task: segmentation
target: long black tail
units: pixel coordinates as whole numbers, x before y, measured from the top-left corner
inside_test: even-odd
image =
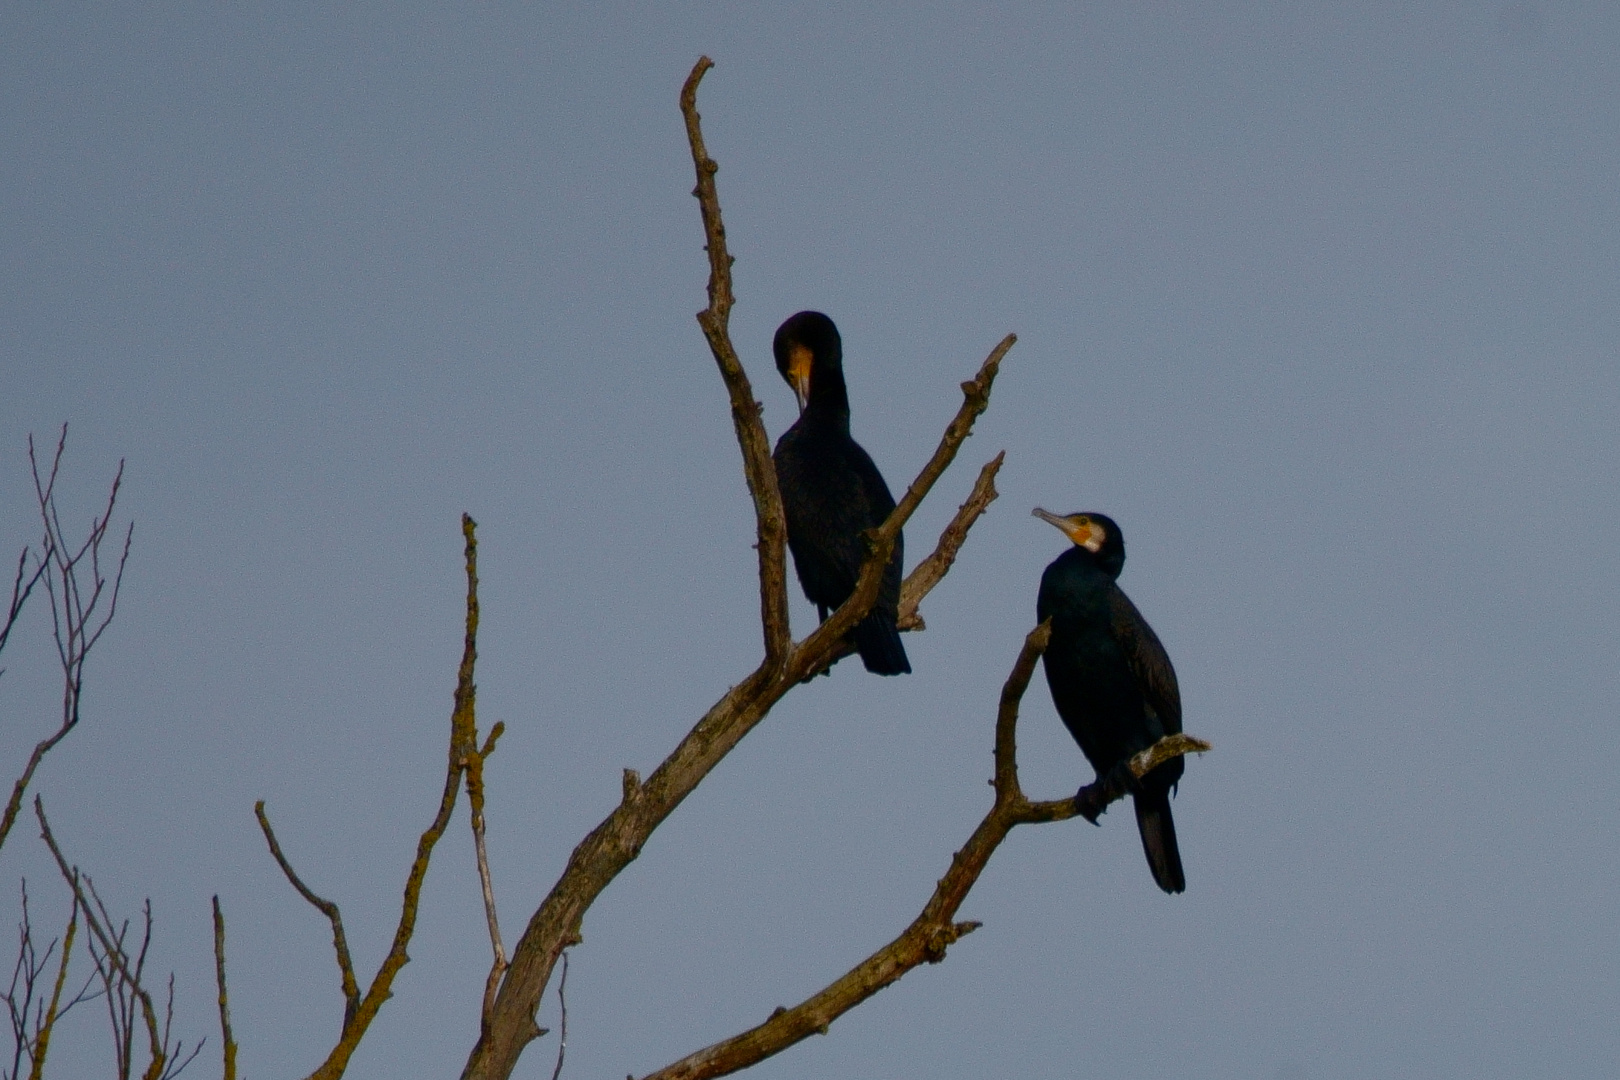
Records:
[[[872,610],[854,629],[851,635],[867,670],[878,675],[898,675],[912,671],[895,622],[895,615]]]
[[[1134,803],[1137,821],[1146,857],[1158,885],[1167,893],[1182,893],[1186,887],[1171,810],[1169,791],[1142,790],[1134,795]]]

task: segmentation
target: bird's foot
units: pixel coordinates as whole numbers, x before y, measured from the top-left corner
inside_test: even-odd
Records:
[[[1118,763],[1105,774],[1079,790],[1073,800],[1076,812],[1094,825],[1099,824],[1098,820],[1111,803],[1139,790],[1140,782],[1131,770],[1127,759]]]

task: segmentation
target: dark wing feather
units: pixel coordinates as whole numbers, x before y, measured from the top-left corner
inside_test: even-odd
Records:
[[[1167,734],[1182,732],[1182,712],[1177,677],[1167,653],[1148,623],[1125,593],[1116,586],[1110,597],[1110,611],[1113,635],[1139,685],[1148,704],[1159,717]]]

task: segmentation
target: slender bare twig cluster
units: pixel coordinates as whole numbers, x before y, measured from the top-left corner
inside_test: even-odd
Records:
[[[79,926],[79,909],[76,895],[72,902],[68,924],[62,939],[50,941],[43,953],[38,952],[34,943],[26,881],[22,883],[21,916],[17,957],[9,987],[1,997],[6,1003],[13,1036],[13,1053],[9,1069],[0,1068],[0,1080],[21,1080],[23,1061],[28,1063],[30,1080],[38,1080],[42,1075],[56,1023],[77,1005],[98,998],[103,991],[90,989],[96,978],[95,974],[88,976],[76,992],[64,1003],[62,995],[67,984],[69,964]],[[47,998],[41,979],[52,962],[54,953],[56,973]]]
[[[48,599],[55,645],[63,681],[61,712],[54,731],[35,745],[0,815],[0,845],[4,844],[15,824],[24,796],[45,756],[80,723],[86,660],[115,617],[134,526],[125,529],[121,549],[110,529],[124,474],[121,460],[101,513],[93,517],[83,542],[68,541],[56,496],[68,429],[64,423],[48,469],[43,470],[31,435],[27,444],[42,534],[39,550],[21,552],[0,631],[0,651],[7,644],[27,601],[41,584]],[[65,934],[39,954],[34,943],[25,883],[17,957],[5,997],[14,1041],[11,1069],[0,1071],[7,1079],[19,1077],[26,1058],[31,1079],[42,1076],[54,1031],[60,1019],[78,1004],[101,997],[107,1002],[119,1077],[129,1077],[133,1061],[135,1022],[151,926],[148,904],[141,947],[132,961],[125,949],[127,921],[116,934],[103,932],[113,923],[88,879],[68,870],[52,841],[52,847],[73,895]],[[186,1061],[174,1062],[183,1047],[170,1044],[168,1020],[172,1019],[172,978],[168,1010],[148,1071],[153,1079],[176,1075]],[[63,1000],[81,916],[93,932],[84,942],[95,969],[73,995]],[[56,973],[47,997],[40,979],[55,952]],[[43,825],[43,807],[35,801]]]
[[[161,1020],[152,995],[143,982],[152,933],[152,913],[149,899],[143,906],[143,928],[137,947],[130,935],[130,921],[113,919],[90,879],[77,868],[69,866],[51,830],[41,799],[37,795],[34,804],[43,837],[90,932],[85,944],[102,985],[114,1041],[117,1080],[131,1080],[138,1051],[135,1042],[137,1030],[145,1032],[147,1064],[141,1075],[144,1080],[174,1080],[200,1052],[200,1042],[186,1055],[183,1042],[172,1039],[174,979],[171,973]]]
[[[133,522],[128,526],[114,567],[103,551],[122,481],[124,463],[121,459],[103,512],[92,520],[86,539],[75,548],[66,538],[54,494],[68,431],[64,423],[48,473],[42,476],[32,436],[28,443],[35,490],[44,533],[33,574],[26,573],[27,550],[19,560],[6,622],[0,630],[0,649],[5,643],[32,588],[42,582],[49,598],[54,636],[64,683],[61,715],[56,731],[36,745],[14,787],[0,820],[0,845],[4,844],[17,818],[25,792],[43,758],[79,723],[86,660],[114,617],[133,534]]]

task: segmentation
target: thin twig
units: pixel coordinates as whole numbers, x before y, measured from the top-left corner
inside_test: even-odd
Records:
[[[568,951],[564,950],[561,956],[561,970],[559,978],[558,996],[560,1013],[559,1036],[559,1044],[556,1061],[551,1080],[559,1080],[564,1063],[567,1041],[567,1014],[565,990],[569,964]]]
[[[272,855],[288,880],[303,898],[327,917],[332,925],[334,950],[340,971],[341,987],[345,1003],[344,1027],[348,1026],[359,1006],[359,991],[339,907],[336,903],[318,896],[303,882],[283,853],[266,813],[264,799],[255,803],[254,811]]]
[[[21,884],[21,901],[22,917],[18,927],[18,949],[9,986],[4,996],[8,1009],[8,1016],[14,1035],[13,1060],[10,1069],[0,1074],[3,1080],[19,1080],[22,1057],[32,1053],[33,1043],[29,1031],[29,1022],[35,1012],[35,990],[38,977],[46,961],[37,960],[33,941],[26,878]],[[18,1003],[18,983],[22,983],[22,1002]]]
[[[983,466],[967,498],[942,533],[936,550],[915,566],[902,585],[898,621],[901,630],[922,630],[926,628],[918,609],[920,601],[950,570],[972,526],[998,496],[994,481],[1005,458],[1005,450]]]
[[[226,928],[217,893],[212,900],[214,931],[214,943],[218,1004],[222,1037],[222,1052],[223,1056],[222,1073],[223,1080],[235,1080],[237,1048],[234,1038],[230,1018],[225,959]]]
[[[936,450],[886,521],[868,534],[869,551],[853,595],[827,621],[800,643],[791,644],[786,613],[785,533],[774,472],[757,403],[725,330],[731,304],[730,260],[713,177],[717,168],[704,146],[696,103],[696,85],[713,62],[700,58],[682,90],[681,105],[698,179],[697,190],[710,260],[710,308],[698,317],[731,396],[733,418],[759,526],[759,567],[765,654],[759,666],[715,703],[644,783],[628,769],[619,806],[575,848],[563,873],[529,921],[513,949],[493,1007],[464,1068],[463,1080],[507,1080],[525,1046],[542,1033],[535,1018],[544,990],[563,950],[579,940],[584,913],[613,879],[638,855],[647,838],[787,692],[809,674],[826,666],[850,630],[875,604],[882,569],[898,533],[953,459],[986,406],[1000,362],[1016,339],[1010,334],[990,354],[973,380],[962,384],[965,399]]]
[[[498,918],[487,854],[485,832],[483,765],[504,730],[504,723],[497,721],[483,746],[470,757],[466,767],[465,778],[471,810],[471,824],[474,840],[476,861],[493,955],[491,967],[487,976],[481,1011],[481,1025],[487,1027],[500,981],[507,967],[507,960],[499,928]]]
[[[47,558],[49,553],[37,560],[32,575],[26,574],[29,552],[26,545],[20,554],[4,626],[0,626],[0,652],[4,649],[10,634],[17,622],[23,607],[48,566]],[[25,575],[28,580],[24,585]]]

